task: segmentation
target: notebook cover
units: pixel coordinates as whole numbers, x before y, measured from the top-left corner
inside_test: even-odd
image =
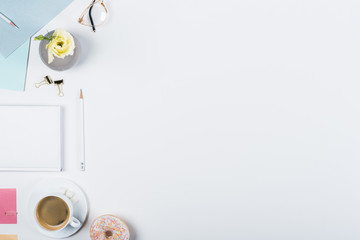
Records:
[[[63,120],[60,106],[0,106],[0,171],[61,171],[62,167],[63,151],[63,134],[62,125]]]
[[[0,234],[0,240],[18,240],[18,239],[17,235],[4,234]]]
[[[0,224],[16,224],[17,222],[17,218],[16,197],[16,189],[0,189]]]

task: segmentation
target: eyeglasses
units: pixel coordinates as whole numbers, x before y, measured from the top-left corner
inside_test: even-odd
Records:
[[[91,4],[85,9],[79,18],[78,22],[83,25],[91,27],[94,32],[96,31],[96,27],[97,27],[103,24],[106,20],[108,16],[108,11],[104,3],[104,0],[93,0]]]

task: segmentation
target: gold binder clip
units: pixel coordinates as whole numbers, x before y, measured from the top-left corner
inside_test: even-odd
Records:
[[[59,90],[58,96],[63,97],[64,95],[63,91],[63,87],[64,81],[62,80],[57,80],[53,82],[55,83],[54,84],[58,87],[58,92]]]
[[[43,85],[48,85],[53,83],[53,81],[50,76],[48,76],[48,75],[44,77],[44,80],[38,83],[35,83],[35,87],[38,88]]]

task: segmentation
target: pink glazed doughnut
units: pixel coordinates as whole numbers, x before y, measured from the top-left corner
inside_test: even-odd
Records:
[[[90,236],[92,240],[129,240],[130,236],[129,230],[125,223],[119,218],[115,216],[111,215],[102,215],[94,220],[91,226],[90,231]]]

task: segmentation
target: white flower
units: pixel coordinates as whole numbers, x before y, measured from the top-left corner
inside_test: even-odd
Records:
[[[53,39],[45,46],[48,50],[48,64],[52,63],[54,59],[54,55],[55,56],[64,60],[65,56],[72,55],[74,51],[75,47],[74,39],[70,33],[63,29],[56,29],[53,34]]]

